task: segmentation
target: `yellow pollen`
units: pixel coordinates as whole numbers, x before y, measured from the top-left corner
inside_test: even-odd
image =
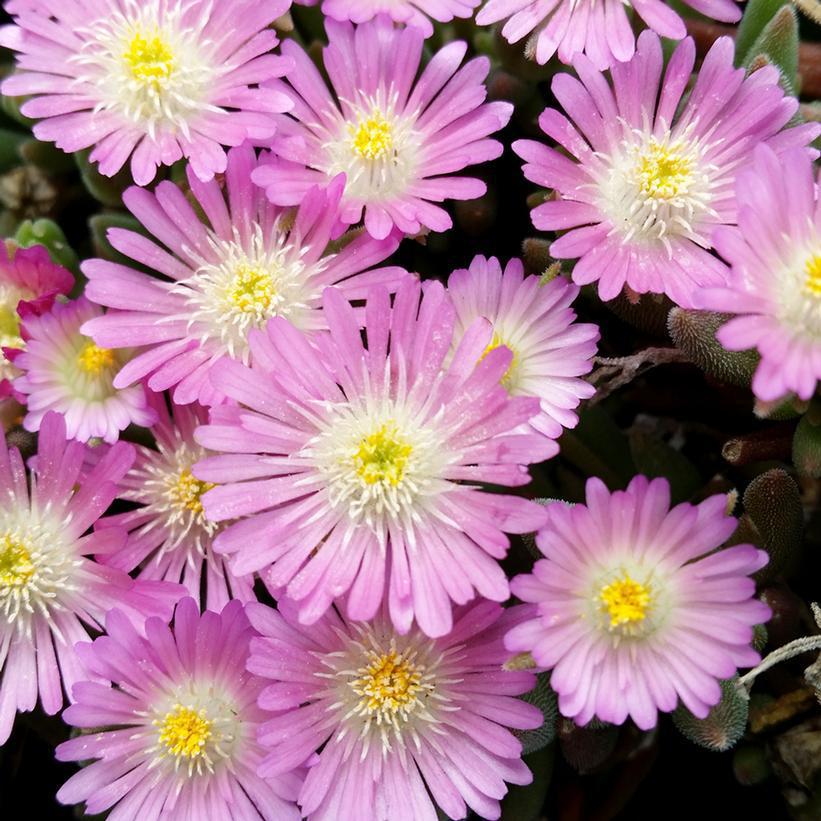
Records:
[[[202,494],[213,488],[215,484],[199,480],[195,477],[189,469],[185,469],[180,474],[176,482],[169,490],[169,494],[174,503],[197,514],[203,513],[203,506],[201,500]]]
[[[478,362],[483,361],[491,352],[499,347],[504,346],[508,347],[513,354],[510,364],[501,379],[501,383],[506,389],[510,389],[511,378],[516,366],[518,363],[518,358],[513,348],[501,338],[502,337],[495,330],[492,339],[490,343],[480,357]]]
[[[417,694],[423,689],[421,671],[399,652],[393,649],[388,653],[378,654],[373,651],[369,651],[372,662],[358,671],[361,676],[350,684],[357,694],[363,696],[359,706],[369,713],[382,713],[392,717],[399,711],[406,713],[411,710],[418,700]]]
[[[198,712],[177,703],[172,710],[167,713],[163,721],[154,721],[155,725],[161,728],[160,741],[172,755],[193,759],[205,755],[205,747],[212,734],[211,729],[211,723],[206,717],[204,708]]]
[[[395,424],[386,422],[375,432],[362,439],[354,456],[354,463],[357,475],[366,483],[370,485],[380,482],[396,486],[402,481],[407,464],[413,448],[401,437]]]
[[[162,82],[170,77],[174,69],[174,56],[169,46],[159,35],[156,31],[148,36],[139,31],[135,33],[122,56],[132,77],[143,85],[152,86],[157,90]]]
[[[99,347],[93,343],[88,343],[83,349],[79,355],[77,361],[80,368],[87,373],[98,376],[104,371],[110,369],[115,363],[113,351]]]
[[[273,275],[269,272],[246,264],[237,266],[229,293],[230,302],[244,313],[266,312],[270,309],[272,301],[276,294]]]
[[[806,261],[805,266],[806,277],[804,287],[805,292],[814,296],[821,296],[821,253],[814,254]]]
[[[375,109],[367,118],[360,120],[357,126],[349,125],[349,131],[353,140],[353,150],[361,158],[371,160],[381,159],[392,153],[394,146],[392,127],[379,110]]]
[[[610,617],[610,628],[612,629],[624,624],[630,624],[643,621],[647,614],[651,599],[649,587],[634,580],[626,573],[624,577],[602,587],[599,596]]]
[[[670,145],[659,142],[656,138],[652,138],[639,159],[637,171],[641,190],[645,195],[659,199],[674,199],[684,192],[690,183],[692,172],[692,160],[682,154],[675,144]]]
[[[0,588],[21,588],[26,586],[36,571],[36,566],[32,563],[30,553],[23,544],[13,539],[7,534],[0,538]]]

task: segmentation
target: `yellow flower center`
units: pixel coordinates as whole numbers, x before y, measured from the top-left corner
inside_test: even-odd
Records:
[[[490,343],[480,357],[478,362],[482,361],[494,350],[502,346],[508,347],[511,351],[513,355],[510,364],[501,379],[501,384],[510,391],[512,376],[518,363],[518,358],[514,349],[502,339],[498,332],[494,331],[492,339]]]
[[[353,689],[361,698],[359,710],[370,714],[379,713],[390,721],[399,712],[406,714],[415,706],[419,699],[418,695],[425,687],[422,683],[422,670],[394,649],[387,653],[378,654],[374,651],[369,651],[370,663],[356,672],[360,676],[350,684]]]
[[[356,126],[350,125],[349,129],[353,142],[353,150],[361,158],[371,160],[381,159],[389,155],[393,150],[394,144],[392,127],[379,110],[375,109],[367,118],[361,119]]]
[[[375,432],[362,439],[354,456],[356,474],[367,484],[371,485],[378,482],[396,486],[402,481],[407,464],[413,448],[401,437],[395,424],[386,422]]]
[[[276,293],[273,274],[265,270],[245,264],[237,266],[232,284],[229,291],[229,299],[234,306],[244,313],[264,313],[270,310],[271,305]]]
[[[162,39],[156,31],[149,36],[138,30],[133,36],[122,56],[132,77],[141,84],[158,88],[162,82],[168,79],[174,70],[174,55],[166,41]]]
[[[198,712],[178,704],[168,712],[162,721],[157,720],[153,723],[161,728],[160,741],[173,756],[194,759],[206,755],[205,747],[212,734],[210,721],[206,717],[204,708]]]
[[[650,139],[647,146],[639,157],[637,171],[640,189],[643,194],[656,199],[674,199],[687,191],[692,179],[693,163],[689,157],[684,155],[676,143],[669,144],[660,142],[655,137]]]
[[[601,602],[609,616],[611,629],[627,624],[632,624],[644,621],[650,605],[651,595],[649,587],[632,579],[628,573],[624,577],[602,587],[599,594]]]
[[[809,294],[815,296],[821,296],[821,253],[815,253],[805,262],[805,269],[806,277],[804,286],[804,290]]]
[[[177,480],[169,490],[169,496],[174,503],[182,508],[192,511],[197,514],[203,514],[203,506],[201,500],[202,494],[213,488],[215,484],[199,480],[192,473],[190,469],[185,469],[180,474]]]
[[[26,586],[36,571],[36,567],[31,560],[31,556],[25,545],[13,539],[7,534],[0,538],[0,588],[21,588]]]
[[[115,363],[114,354],[112,350],[101,348],[90,341],[83,349],[79,355],[77,361],[80,368],[85,372],[94,376],[99,376],[105,371],[112,368]]]

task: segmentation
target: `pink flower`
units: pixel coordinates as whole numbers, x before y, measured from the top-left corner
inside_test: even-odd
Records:
[[[397,633],[384,612],[367,624],[355,624],[331,610],[307,632],[287,605],[276,611],[259,604],[248,605],[249,618],[263,636],[252,640],[248,670],[270,680],[258,699],[261,707],[275,713],[260,729],[259,741],[271,751],[259,766],[261,775],[276,776],[320,750],[298,797],[302,813],[311,821],[359,821],[363,819],[407,821],[436,821],[434,801],[449,818],[465,818],[469,808],[482,818],[498,818],[507,783],[528,784],[533,776],[521,760],[521,745],[508,728],[533,729],[542,724],[541,710],[516,698],[536,685],[533,673],[504,671],[501,667],[508,657],[503,645],[504,630],[522,618],[521,607],[505,611],[499,605],[484,601],[456,609],[452,631],[438,639],[430,639],[415,628],[406,634]]]
[[[501,382],[510,394],[539,397],[541,412],[529,421],[529,425],[551,439],[559,438],[564,428],[573,428],[579,422],[574,410],[582,399],[590,398],[595,392],[594,386],[579,377],[591,371],[599,333],[597,325],[575,323],[576,315],[571,306],[579,291],[560,276],[543,284],[537,276],[524,277],[522,262],[517,259],[510,260],[503,273],[498,260],[476,256],[467,270],[454,270],[447,283],[457,314],[456,341],[460,339],[477,317],[485,317],[493,326],[493,338],[488,350],[503,344],[513,352],[513,359]]]
[[[52,410],[63,414],[69,437],[85,441],[97,437],[113,443],[129,424],[148,426],[155,421],[155,413],[148,405],[145,390],[142,385],[135,385],[119,391],[113,384],[114,375],[125,364],[130,354],[128,350],[114,351],[99,347],[81,332],[81,327],[92,318],[102,315],[102,311],[84,298],[68,303],[56,303],[49,313],[27,317],[22,329],[27,340],[25,349],[13,362],[24,373],[14,380],[14,389],[25,396],[28,408],[23,424],[27,430],[38,431],[45,413]]]
[[[573,63],[581,81],[565,73],[554,77],[553,92],[573,122],[555,109],[546,109],[539,120],[543,130],[560,145],[556,149],[528,140],[514,142],[514,150],[525,160],[524,175],[536,184],[555,190],[558,196],[532,210],[533,224],[541,230],[566,232],[550,246],[553,257],[577,259],[572,280],[581,285],[598,280],[599,296],[606,301],[618,295],[626,283],[634,292],[664,293],[682,307],[693,307],[697,289],[725,283],[727,267],[710,253],[713,230],[736,221],[735,175],[750,159],[755,146],[765,140],[776,151],[808,144],[820,131],[817,123],[782,130],[797,108],[798,100],[785,96],[778,84],[778,69],[768,65],[749,76],[733,66],[733,44],[729,38],[718,38],[706,56],[692,90],[682,104],[694,66],[695,46],[689,37],[676,48],[664,72],[660,40],[647,30],[640,35],[637,54],[627,63],[617,63],[611,68],[612,88],[586,57],[578,56]]]
[[[4,95],[32,97],[20,109],[27,116],[41,121],[34,126],[34,135],[70,153],[93,146],[90,160],[99,162],[100,173],[112,176],[131,158],[131,174],[140,186],[152,181],[159,165],[170,165],[186,156],[197,176],[204,181],[226,168],[224,146],[240,145],[247,139],[268,140],[274,132],[273,114],[289,110],[288,100],[274,91],[256,88],[259,83],[286,73],[290,62],[268,52],[279,42],[269,24],[289,9],[289,0],[82,0],[17,0],[6,5],[15,22],[0,29],[0,44],[18,53],[18,71],[0,86]]]
[[[760,658],[751,646],[754,625],[770,619],[770,609],[754,598],[755,584],[749,576],[768,562],[766,554],[747,544],[716,550],[734,532],[737,521],[726,514],[726,497],[718,494],[695,506],[683,503],[670,510],[670,491],[666,480],[634,477],[626,491],[609,492],[599,479],[587,480],[587,505],[550,504],[547,509],[549,520],[535,540],[545,558],[535,564],[532,574],[515,577],[510,585],[517,598],[538,605],[538,616],[511,629],[505,642],[509,651],[530,652],[538,665],[551,670],[550,685],[558,693],[560,712],[583,726],[593,718],[621,725],[629,715],[641,729],[651,729],[657,722],[657,710],[671,712],[680,700],[689,711],[702,719],[720,698],[719,680],[731,678],[739,667],[754,666]]]
[[[44,246],[36,245],[22,249],[8,240],[5,245],[5,255],[0,255],[0,352],[0,396],[7,396],[10,392],[10,380],[21,373],[12,363],[17,356],[16,351],[25,347],[25,342],[21,334],[21,316],[41,313],[50,310],[56,295],[69,293],[74,284],[74,277],[67,269],[53,263]]]
[[[448,22],[455,18],[470,18],[474,10],[481,0],[323,0],[322,10],[325,15],[338,21],[349,21],[357,24],[366,22],[381,14],[388,15],[394,22],[412,25],[421,29],[428,38],[434,33],[430,18],[439,22]]]
[[[399,246],[397,236],[378,241],[362,235],[335,252],[330,246],[343,180],[334,180],[326,191],[315,188],[305,193],[295,216],[286,209],[272,206],[248,178],[257,164],[252,147],[247,146],[230,151],[224,196],[218,181],[201,182],[189,171],[188,178],[193,195],[208,220],[203,223],[183,192],[170,182],[161,182],[154,193],[133,187],[123,195],[127,206],[156,239],[113,227],[108,236],[116,250],[159,273],[160,277],[104,260],[89,260],[81,267],[90,280],[85,293],[93,301],[114,309],[84,326],[84,331],[106,348],[144,348],[115,376],[114,385],[122,389],[147,377],[148,387],[157,392],[172,388],[175,403],[217,404],[222,398],[208,380],[214,364],[231,357],[248,363],[250,329],[263,327],[271,316],[283,317],[305,332],[325,327],[320,307],[323,288],[337,284],[349,299],[362,299],[374,282],[394,287],[408,274],[400,267],[370,268],[384,261]]]
[[[194,429],[207,421],[206,411],[197,405],[173,406],[170,414],[163,394],[152,394],[149,400],[159,419],[152,429],[158,449],[139,447],[135,464],[120,483],[119,498],[139,504],[135,509],[98,520],[97,527],[123,527],[129,532],[130,540],[120,549],[101,558],[104,563],[128,572],[138,569],[138,578],[167,580],[182,583],[197,602],[204,589],[203,606],[218,612],[232,597],[246,601],[254,598],[252,574],[237,576],[232,573],[223,557],[213,552],[213,540],[221,527],[205,518],[200,496],[213,485],[194,478],[191,466],[209,453],[194,441]]]
[[[86,476],[82,471],[88,448],[77,441],[67,441],[63,416],[52,412],[44,418],[40,433],[36,472],[29,493],[24,465],[18,449],[0,443],[0,744],[8,740],[16,712],[33,710],[39,697],[46,714],[58,713],[63,703],[63,688],[69,694],[73,685],[84,676],[74,647],[89,640],[87,628],[100,630],[105,612],[116,604],[139,626],[149,614],[168,618],[183,589],[179,585],[134,581],[121,571],[102,566],[88,558],[92,554],[104,554],[121,548],[127,536],[124,530],[112,527],[104,532],[86,533],[115,497],[117,484],[134,460],[133,448],[125,443],[116,443]]]
[[[296,205],[314,184],[326,185],[337,175],[344,172],[347,180],[340,219],[348,225],[362,221],[373,238],[386,238],[394,227],[409,235],[425,230],[446,231],[453,223],[445,210],[434,204],[449,199],[472,199],[485,194],[486,184],[474,178],[452,175],[468,166],[494,159],[502,154],[502,144],[487,137],[508,124],[513,106],[504,102],[483,103],[487,94],[483,83],[489,69],[489,59],[480,56],[459,68],[468,44],[454,41],[436,53],[416,81],[425,35],[418,27],[396,28],[384,14],[369,22],[357,27],[326,19],[329,44],[324,51],[324,63],[332,88],[331,92],[310,57],[294,41],[283,42],[283,52],[296,64],[287,81],[271,81],[267,86],[290,97],[294,104],[292,115],[278,118],[278,131],[269,160],[252,174],[254,181],[265,188],[269,199],[279,205]]]
[[[634,11],[647,27],[662,37],[679,40],[685,37],[687,30],[680,15],[663,0],[488,0],[476,16],[477,25],[487,25],[506,20],[501,34],[512,44],[529,36],[525,46],[525,55],[543,65],[557,53],[563,63],[570,63],[583,52],[595,68],[603,70],[617,62],[629,60],[635,52],[635,40],[630,11]],[[725,22],[736,22],[742,13],[735,0],[683,0],[702,15]]]
[[[244,671],[254,633],[239,601],[232,601],[219,613],[199,613],[195,601],[186,597],[177,608],[173,632],[164,619],[152,618],[145,623],[145,636],[139,634],[116,608],[106,618],[107,634],[82,648],[85,665],[94,676],[111,682],[113,686],[85,680],[74,687],[76,701],[62,716],[69,725],[98,732],[82,734],[58,746],[57,757],[63,761],[95,760],[67,781],[57,794],[58,800],[65,804],[85,802],[87,814],[96,814],[114,807],[111,818],[132,819],[253,820],[300,821],[295,802],[303,777],[298,764],[269,777],[259,777],[256,772],[264,753],[256,739],[257,726],[265,716],[255,703],[265,681]]]
[[[452,602],[463,604],[478,595],[501,602],[509,596],[508,581],[498,562],[508,551],[507,533],[532,532],[545,520],[542,507],[519,497],[485,492],[476,483],[519,486],[530,481],[525,465],[543,460],[553,449],[541,435],[515,431],[539,411],[538,398],[510,397],[499,381],[511,363],[511,352],[500,347],[478,362],[493,333],[488,321],[479,318],[467,332],[446,368],[454,331],[455,313],[440,282],[409,282],[399,289],[392,309],[385,289],[372,289],[364,311],[368,346],[364,348],[355,311],[336,289],[326,289],[323,304],[330,332],[310,341],[284,320],[275,318],[252,339],[253,369],[228,360],[213,369],[214,385],[236,403],[212,409],[211,424],[197,430],[196,439],[205,447],[226,453],[200,462],[193,471],[198,478],[221,484],[202,496],[206,514],[215,521],[250,516],[223,531],[214,542],[218,551],[236,554],[231,565],[236,574],[260,570],[270,589],[284,588],[299,604],[302,623],[313,624],[335,600],[344,597],[348,619],[371,619],[386,596],[394,625],[404,634],[415,619],[428,636],[444,635],[452,628]]]
[[[714,241],[718,250],[732,267],[726,287],[706,290],[701,296],[701,306],[738,315],[720,328],[716,336],[726,348],[733,351],[757,348],[762,358],[753,379],[752,390],[763,401],[774,401],[793,391],[804,401],[812,398],[821,375],[821,209],[813,164],[806,151],[794,150],[778,156],[766,146],[756,148],[753,163],[738,175],[737,197],[740,202],[738,228],[722,227],[715,232]]]

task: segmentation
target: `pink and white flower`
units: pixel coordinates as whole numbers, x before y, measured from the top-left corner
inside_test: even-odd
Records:
[[[428,38],[433,34],[432,19],[438,22],[448,22],[456,18],[470,18],[474,10],[481,0],[323,0],[322,11],[327,16],[341,22],[348,21],[358,24],[369,21],[380,14],[388,15],[394,22],[419,27]]]
[[[484,194],[487,186],[476,178],[453,175],[466,167],[500,157],[503,144],[488,137],[508,123],[514,108],[507,102],[487,102],[484,81],[491,65],[486,57],[475,58],[460,68],[468,46],[463,42],[452,42],[435,54],[417,80],[425,34],[417,27],[395,28],[388,17],[381,15],[357,27],[326,19],[329,42],[323,53],[331,90],[306,52],[293,41],[283,42],[283,52],[296,66],[285,81],[271,81],[265,85],[293,100],[293,112],[278,118],[278,135],[271,147],[271,157],[251,175],[276,205],[297,205],[313,185],[326,185],[340,173],[347,175],[340,220],[348,226],[363,221],[371,236],[383,240],[396,226],[403,234],[414,235],[425,229],[444,231],[453,225],[449,214],[436,203],[476,198]]]
[[[194,468],[196,478],[220,484],[202,496],[206,514],[215,521],[247,516],[218,535],[216,550],[231,554],[234,573],[258,571],[271,589],[282,589],[299,604],[302,623],[314,624],[335,600],[342,599],[349,619],[371,619],[385,597],[398,632],[407,633],[414,619],[428,636],[444,636],[452,627],[452,602],[462,605],[477,595],[503,602],[509,595],[508,581],[499,563],[510,545],[506,533],[532,532],[545,520],[542,507],[524,498],[487,492],[475,485],[482,482],[515,488],[530,481],[526,465],[548,457],[553,444],[534,431],[516,430],[540,411],[538,398],[509,395],[500,382],[513,357],[507,348],[498,348],[479,361],[492,338],[491,324],[480,317],[466,333],[448,365],[455,324],[454,310],[440,282],[409,282],[399,288],[393,307],[385,289],[372,289],[364,311],[367,349],[363,344],[355,311],[337,289],[326,289],[323,305],[330,332],[311,340],[279,317],[251,339],[253,369],[228,359],[213,369],[213,382],[233,403],[212,409],[211,424],[198,429],[196,439],[205,447],[226,454],[205,459]]]

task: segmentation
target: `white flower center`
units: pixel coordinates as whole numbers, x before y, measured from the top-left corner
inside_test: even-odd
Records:
[[[399,403],[385,402],[374,408],[345,405],[335,407],[324,421],[324,430],[306,445],[301,455],[312,460],[326,478],[332,506],[345,508],[354,521],[363,521],[384,538],[388,521],[407,522],[438,493],[447,491],[448,481],[441,478],[446,466],[454,460],[444,439],[434,426],[419,421],[409,409]]]
[[[778,284],[777,299],[779,303],[779,319],[797,333],[816,339],[821,338],[821,237],[815,237],[810,243],[797,249],[789,248],[787,254],[793,258],[783,267],[783,273]]]
[[[32,297],[32,293],[23,291],[10,285],[0,285],[0,348],[10,348],[23,349],[26,345],[20,334],[20,318],[17,312],[17,306],[22,299],[28,299]],[[19,369],[15,368],[0,351],[0,379],[12,379],[20,373]]]
[[[207,454],[204,449],[183,443],[174,451],[159,445],[159,451],[150,455],[145,463],[133,471],[134,487],[123,493],[122,498],[145,504],[144,512],[152,514],[151,518],[143,527],[144,532],[161,525],[166,531],[167,536],[160,549],[159,556],[178,547],[183,540],[191,544],[199,555],[203,554],[220,526],[206,519],[201,498],[202,494],[211,489],[215,485],[197,479],[192,472],[193,465]]]
[[[186,297],[187,310],[184,315],[168,317],[173,320],[184,318],[203,341],[217,341],[230,356],[240,358],[247,363],[249,354],[248,335],[251,329],[263,327],[272,316],[284,316],[299,327],[305,319],[305,314],[321,295],[310,288],[309,280],[324,269],[331,257],[324,257],[309,268],[303,263],[300,250],[287,243],[287,235],[275,226],[266,238],[259,224],[253,223],[250,241],[243,242],[236,228],[234,239],[229,241],[211,238],[212,256],[210,260],[199,260],[199,268],[194,275],[176,284],[171,291]]]
[[[83,560],[72,551],[64,536],[65,522],[53,520],[36,509],[22,510],[15,508],[0,511],[0,611],[10,625],[19,621],[27,634],[31,632],[31,617],[42,616],[50,620],[52,611],[62,608],[61,596],[77,589],[74,583],[76,572]],[[9,499],[11,505],[17,504]]]
[[[62,368],[58,371],[64,379],[64,383],[71,396],[91,402],[103,401],[115,395],[117,391],[113,386],[113,378],[129,358],[129,351],[125,349],[110,350],[98,347],[87,337],[78,332],[70,337],[74,346],[65,351]]]
[[[692,126],[676,137],[669,130],[659,137],[637,130],[628,135],[612,155],[600,158],[601,164],[596,185],[600,207],[613,225],[612,233],[619,235],[624,243],[663,244],[671,254],[670,238],[683,237],[710,248],[709,236],[703,225],[705,218],[716,215],[711,206],[713,184],[711,176],[715,169],[703,160],[704,148],[691,136]]]
[[[346,195],[360,200],[375,201],[391,199],[404,192],[415,177],[419,161],[421,140],[414,128],[415,117],[395,114],[395,100],[389,99],[381,103],[376,100],[366,101],[359,105],[351,105],[348,120],[340,117],[338,134],[324,145],[327,153],[327,173],[330,177],[344,172],[346,176]]]
[[[237,746],[246,737],[246,730],[237,706],[221,686],[191,682],[163,698],[159,698],[146,718],[146,733],[150,746],[147,752],[153,759],[149,768],[173,765],[173,771],[189,777],[213,774],[222,762],[228,767]]]
[[[134,122],[148,128],[150,135],[159,124],[187,133],[189,121],[209,108],[208,99],[214,80],[230,67],[217,64],[212,58],[213,42],[203,39],[202,28],[206,21],[201,15],[193,29],[190,20],[183,22],[189,4],[164,2],[160,0],[125,0],[123,11],[112,11],[78,32],[85,42],[81,51],[71,58],[82,70],[76,81],[93,85],[99,95],[98,109],[116,110]]]

